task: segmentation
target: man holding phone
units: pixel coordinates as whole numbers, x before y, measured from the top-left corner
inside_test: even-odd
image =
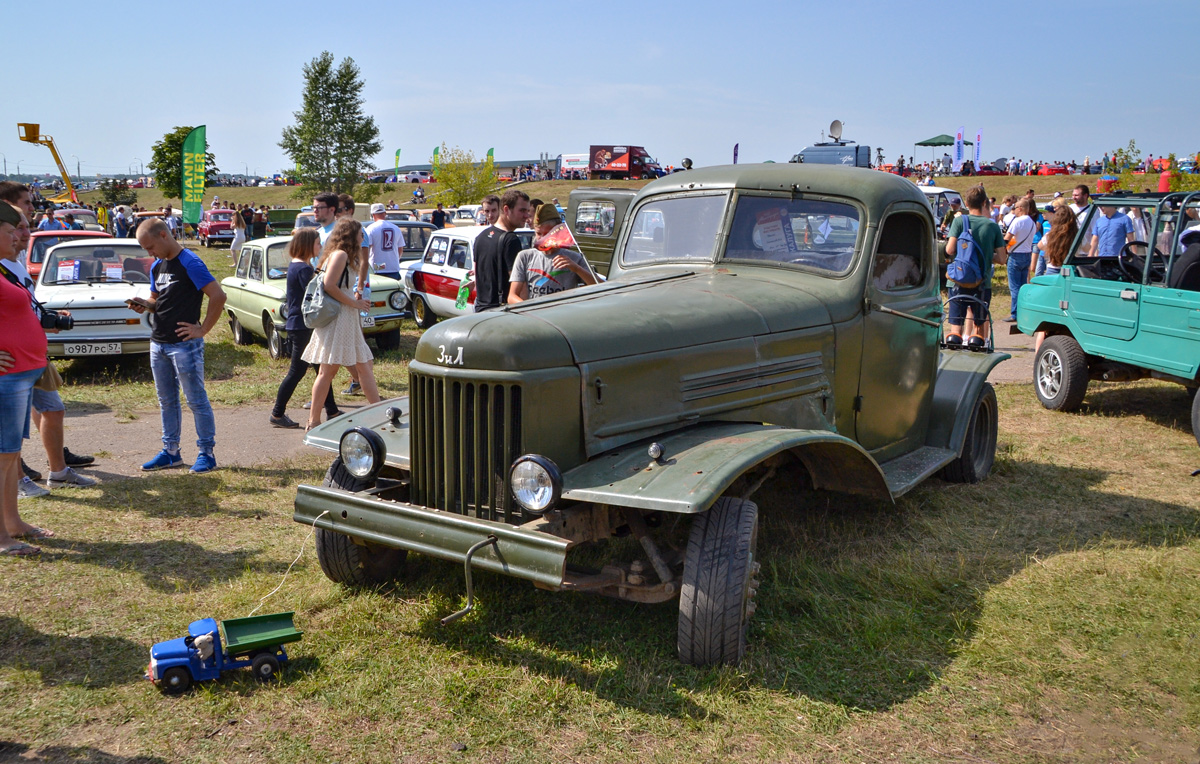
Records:
[[[180,450],[181,409],[178,393],[181,385],[194,417],[199,453],[190,471],[194,473],[210,472],[218,467],[213,452],[215,444],[215,419],[204,386],[204,337],[220,320],[226,300],[225,294],[200,258],[179,244],[161,219],[151,219],[139,227],[137,238],[142,248],[156,259],[151,268],[151,299],[130,300],[127,305],[137,313],[152,312],[151,365],[161,410],[163,450],[141,467],[145,472],[181,466],[183,462]],[[209,298],[204,320],[200,324],[200,308],[205,294]]]

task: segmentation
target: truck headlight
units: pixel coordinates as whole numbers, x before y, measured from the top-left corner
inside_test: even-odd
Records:
[[[520,457],[514,462],[510,471],[510,488],[517,503],[526,510],[535,514],[542,514],[554,507],[560,499],[562,491],[562,475],[553,461],[543,456],[532,454]]]
[[[340,441],[339,451],[343,465],[354,477],[365,480],[373,480],[378,474],[384,463],[386,448],[382,438],[379,434],[368,428],[359,426],[346,431]]]
[[[404,309],[408,302],[407,297],[402,290],[397,289],[389,296],[388,301],[389,305],[395,310],[399,311]]]

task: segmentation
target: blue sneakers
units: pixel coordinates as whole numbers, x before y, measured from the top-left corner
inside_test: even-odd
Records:
[[[209,453],[200,453],[190,469],[190,472],[194,474],[206,473],[217,469],[217,465],[214,454]]]
[[[181,454],[171,454],[164,449],[157,454],[154,458],[142,465],[141,469],[144,471],[153,471],[182,466],[183,462]]]

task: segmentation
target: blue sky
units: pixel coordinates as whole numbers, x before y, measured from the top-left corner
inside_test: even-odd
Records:
[[[491,146],[500,160],[585,151],[592,142],[643,145],[666,165],[690,156],[697,166],[730,162],[733,144],[740,143],[740,162],[781,161],[818,140],[833,118],[845,122],[845,138],[885,150],[887,160],[914,153],[913,142],[965,126],[969,136],[982,129],[985,156],[1080,161],[1135,140],[1144,153],[1197,152],[1200,73],[1185,37],[1198,28],[1200,2],[1175,0],[959,4],[952,17],[943,4],[741,0],[737,2],[588,2],[226,3],[14,4],[5,8],[8,59],[27,63],[9,70],[14,80],[26,73],[29,87],[5,93],[0,148],[9,173],[54,170],[48,151],[16,140],[16,121],[41,122],[74,172],[77,157],[84,174],[123,172],[149,159],[152,144],[177,125],[207,124],[210,147],[222,172],[270,174],[290,165],[276,143],[300,103],[303,64],[324,51],[356,60],[364,80],[365,112],[376,118],[384,147],[375,165],[389,167],[398,148],[402,164],[427,162],[433,147],[443,142],[482,154]]]

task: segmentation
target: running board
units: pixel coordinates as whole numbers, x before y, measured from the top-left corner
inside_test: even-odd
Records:
[[[925,446],[880,465],[892,495],[897,498],[957,458],[958,454],[951,450],[929,446]]]

